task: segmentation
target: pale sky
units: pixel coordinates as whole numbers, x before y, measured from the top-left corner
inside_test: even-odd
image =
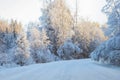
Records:
[[[42,2],[41,1],[43,0],[0,0],[0,17],[5,18],[3,19],[8,19],[10,20],[11,18],[16,19],[19,21],[20,21],[24,24],[26,24],[31,21],[38,21],[38,19],[40,16],[41,15],[40,8],[42,6]],[[78,12],[80,17],[84,18],[88,18],[90,20],[98,22],[101,24],[104,24],[107,20],[105,14],[102,13],[101,10],[105,3],[105,0],[78,0],[79,12]],[[74,14],[75,8],[75,0],[66,0],[67,5]]]

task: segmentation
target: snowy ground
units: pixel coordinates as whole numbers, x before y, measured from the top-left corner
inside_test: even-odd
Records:
[[[81,59],[83,60],[79,60],[63,61],[55,62],[44,64],[37,64],[29,66],[21,67],[11,68],[13,69],[0,70],[0,80],[120,80],[120,67],[109,66],[103,65],[98,64],[94,62],[89,59]]]

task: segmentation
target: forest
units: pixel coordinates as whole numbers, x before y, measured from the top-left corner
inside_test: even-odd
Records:
[[[115,65],[120,65],[120,0],[106,0],[106,4],[107,5],[103,6],[102,12],[105,13],[108,18],[108,22],[106,24],[102,25],[101,25],[97,22],[92,21],[85,19],[82,18],[78,19],[77,14],[77,9],[76,12],[76,16],[72,15],[64,0],[44,0],[44,6],[41,10],[42,14],[39,18],[39,22],[31,22],[26,25],[27,29],[25,29],[21,22],[12,19],[9,21],[1,18],[0,21],[0,66],[7,67],[11,67],[22,66],[41,63],[46,63],[55,61],[81,59],[91,58],[93,60],[104,63]]]

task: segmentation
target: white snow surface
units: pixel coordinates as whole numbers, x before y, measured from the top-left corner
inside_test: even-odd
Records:
[[[61,61],[42,64],[36,64],[28,66],[12,68],[8,69],[1,69],[0,72],[0,80],[120,80],[120,67],[107,65],[99,64],[90,60],[91,59],[82,59],[80,60]]]

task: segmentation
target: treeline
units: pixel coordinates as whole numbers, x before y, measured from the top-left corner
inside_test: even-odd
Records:
[[[10,65],[14,65],[14,64],[18,65],[22,65],[20,66],[27,64],[25,65],[29,64],[29,63],[32,58],[30,58],[29,43],[27,39],[26,34],[23,29],[21,23],[16,22],[18,21],[10,20],[12,21],[8,23],[8,22],[4,20],[0,20],[0,64],[1,66],[8,65],[8,66]]]
[[[21,24],[16,21],[11,20],[11,22],[3,21],[5,20],[0,20],[0,65],[3,66],[21,66],[36,63],[42,63],[54,61],[63,60],[77,59],[84,58],[88,58],[90,57],[90,53],[99,45],[104,41],[107,39],[107,38],[99,25],[99,23],[87,21],[88,20],[82,20],[77,22],[77,25],[76,23],[73,16],[72,16],[70,11],[63,0],[54,0],[56,1],[52,1],[46,2],[46,6],[41,10],[42,12],[42,16],[40,16],[40,24],[38,23],[29,23],[27,27],[27,31],[24,31],[24,29]]]

